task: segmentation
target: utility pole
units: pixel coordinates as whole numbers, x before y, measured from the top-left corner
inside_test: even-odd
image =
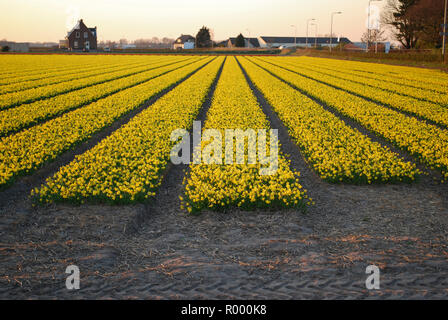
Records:
[[[332,46],[333,30],[333,18],[335,14],[342,14],[342,12],[333,12],[331,15],[331,24],[330,41],[330,52],[332,52]]]

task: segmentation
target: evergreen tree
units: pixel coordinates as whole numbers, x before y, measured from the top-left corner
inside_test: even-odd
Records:
[[[245,40],[244,36],[240,33],[236,38],[235,43],[235,47],[243,47],[247,46],[245,44]]]
[[[203,26],[198,32],[196,36],[196,45],[198,48],[202,48],[211,47],[212,45],[211,37],[210,35],[210,31],[207,27]]]

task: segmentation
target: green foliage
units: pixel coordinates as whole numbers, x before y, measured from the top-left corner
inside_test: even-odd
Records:
[[[196,44],[197,48],[204,48],[211,47],[212,45],[210,31],[207,27],[203,26],[198,32],[196,36]]]

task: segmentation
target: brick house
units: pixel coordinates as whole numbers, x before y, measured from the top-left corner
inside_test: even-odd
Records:
[[[84,23],[82,19],[80,19],[73,29],[69,31],[66,37],[67,45],[69,50],[76,51],[84,51],[97,50],[97,27],[92,28],[88,28]]]

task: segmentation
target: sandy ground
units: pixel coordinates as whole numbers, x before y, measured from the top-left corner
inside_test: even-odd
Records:
[[[87,147],[82,145],[62,156],[63,162],[51,164],[30,177],[20,179],[13,187],[0,192],[0,299],[86,299],[111,298],[129,299],[300,299],[325,298],[334,299],[381,298],[432,299],[448,297],[448,187],[438,183],[429,171],[419,182],[411,184],[358,186],[326,184],[309,168],[284,127],[259,94],[259,100],[273,127],[278,128],[283,151],[289,155],[294,168],[301,172],[301,181],[317,204],[304,212],[295,210],[242,212],[238,210],[223,212],[204,212],[199,215],[188,215],[180,209],[178,195],[182,193],[182,181],[186,167],[174,166],[168,171],[157,197],[150,202],[133,206],[73,205],[55,205],[33,208],[28,198],[29,190],[39,184],[62,164]],[[81,273],[81,290],[67,290],[65,268],[72,264],[78,265]],[[376,264],[381,270],[379,290],[366,290],[366,266]],[[197,119],[204,120],[208,101]],[[102,133],[93,138],[100,141]]]

